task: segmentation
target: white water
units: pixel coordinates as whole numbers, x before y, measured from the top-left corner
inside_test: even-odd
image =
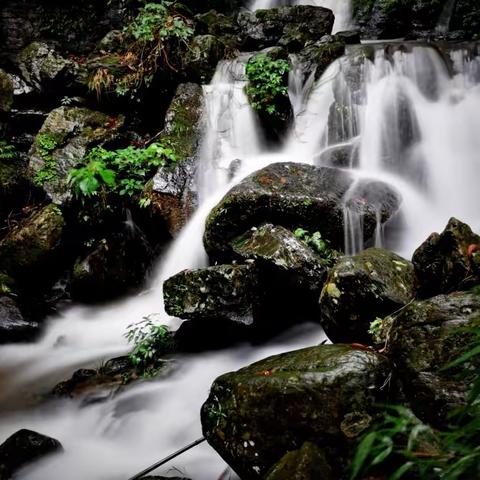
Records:
[[[350,0],[252,0],[249,7],[253,11],[259,9],[273,8],[288,5],[312,5],[327,8],[333,11],[335,18],[333,29],[333,33],[347,30],[352,27],[352,19],[351,4]]]
[[[180,270],[204,265],[206,260],[201,241],[206,215],[230,185],[250,172],[275,161],[322,162],[322,153],[336,144],[356,146],[350,152],[358,152],[358,159],[350,159],[359,182],[373,178],[392,184],[403,198],[402,227],[395,239],[396,249],[408,256],[432,230],[441,230],[450,216],[454,215],[480,230],[479,192],[478,184],[480,136],[480,62],[461,49],[451,54],[456,75],[450,77],[440,56],[432,49],[416,46],[410,54],[398,50],[388,59],[380,48],[373,62],[350,54],[333,64],[312,89],[297,85],[291,97],[296,99],[296,121],[281,153],[264,152],[254,117],[243,92],[242,61],[221,63],[211,85],[205,88],[207,126],[200,163],[198,184],[201,206],[169,251],[151,282],[151,288],[143,294],[103,308],[71,308],[60,318],[52,318],[43,338],[34,345],[11,345],[0,348],[0,366],[9,374],[0,397],[17,399],[22,392],[44,391],[80,366],[97,365],[103,360],[124,353],[127,347],[123,334],[127,325],[157,311],[160,323],[178,324],[163,313],[161,286],[163,280]],[[64,444],[66,452],[31,468],[18,478],[32,480],[117,480],[127,477],[200,435],[199,411],[212,381],[218,374],[234,369],[270,354],[320,342],[323,338],[320,328],[312,326],[261,347],[239,346],[224,352],[203,354],[179,359],[181,370],[171,379],[140,384],[102,404],[82,406],[77,402],[51,403],[39,408],[5,414],[0,423],[0,442],[19,428],[30,428],[58,438]],[[197,480],[217,479],[224,467],[222,461],[206,444],[172,463]],[[335,98],[336,121],[328,123],[330,107]],[[237,159],[234,177],[230,165]],[[169,473],[169,465],[157,473]],[[356,239],[352,248],[362,248]],[[353,224],[351,234],[359,236]],[[382,240],[377,231],[376,243]]]

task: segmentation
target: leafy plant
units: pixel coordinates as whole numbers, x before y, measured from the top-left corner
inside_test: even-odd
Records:
[[[50,181],[55,180],[57,173],[57,165],[52,153],[58,146],[59,142],[57,137],[53,134],[47,133],[40,134],[36,137],[35,142],[39,156],[41,157],[44,163],[43,167],[35,174],[35,183],[41,186]]]
[[[336,252],[330,248],[328,241],[322,239],[320,231],[315,232],[311,234],[306,230],[302,228],[297,228],[294,232],[295,237],[302,241],[323,258],[326,262],[332,262],[337,256]]]
[[[126,46],[122,52],[104,57],[102,63],[92,75],[89,82],[89,89],[96,91],[98,97],[103,92],[113,92],[121,96],[130,92],[132,96],[142,84],[149,86],[159,65],[175,70],[169,58],[169,51],[174,44],[186,44],[193,35],[192,21],[179,11],[187,9],[180,2],[164,0],[158,3],[149,2],[144,4],[132,22],[124,28],[123,35]]]
[[[12,160],[16,158],[17,156],[17,152],[14,146],[10,144],[6,141],[4,140],[0,140],[0,160]]]
[[[279,98],[288,96],[288,87],[285,80],[285,74],[290,71],[290,65],[286,60],[280,59],[275,60],[265,54],[258,54],[248,62],[246,69],[246,73],[248,80],[248,84],[246,88],[246,92],[249,98],[251,106],[257,111],[264,112],[271,115],[277,112],[276,102],[278,103]]]
[[[144,377],[154,376],[158,371],[156,365],[160,355],[164,354],[168,349],[168,343],[170,340],[169,330],[167,326],[153,323],[150,317],[144,317],[143,321],[129,325],[125,337],[134,346],[128,356],[130,361],[141,373]]]
[[[393,471],[388,478],[392,480],[404,479],[408,472],[408,478],[427,480],[455,480],[479,478],[480,472],[480,374],[474,369],[475,376],[466,404],[450,414],[450,427],[438,432],[418,419],[408,408],[401,406],[388,406],[377,424],[360,441],[351,465],[351,480],[356,479],[367,473],[383,466],[385,470]],[[468,368],[473,359],[480,357],[480,328],[469,328],[468,332],[472,337],[472,342],[461,355],[443,369],[452,369],[463,365]]]
[[[99,147],[92,149],[85,158],[82,166],[71,169],[69,173],[69,182],[75,194],[79,198],[111,193],[123,196],[133,197],[142,193],[145,183],[152,174],[155,169],[168,163],[178,161],[173,149],[160,143],[153,143],[145,148],[129,147],[112,151]],[[145,206],[146,201],[141,199],[140,204]]]

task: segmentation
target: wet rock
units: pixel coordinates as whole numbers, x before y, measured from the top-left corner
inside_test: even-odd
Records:
[[[350,30],[346,31],[336,32],[335,36],[340,38],[341,39],[345,42],[345,44],[351,45],[352,44],[359,44],[361,40],[360,36],[360,32],[357,30]]]
[[[203,91],[200,85],[193,83],[180,84],[166,114],[165,127],[161,137],[161,141],[172,145],[180,160],[173,165],[160,168],[151,182],[147,185],[145,193],[151,203],[150,207],[154,214],[165,220],[171,234],[175,236],[184,225],[196,206],[196,195],[193,183],[196,171],[196,161],[203,123],[202,118],[204,108]]]
[[[316,166],[328,166],[342,168],[353,168],[358,166],[359,157],[358,144],[354,143],[346,143],[339,145],[333,145],[327,148],[319,154],[315,161]]]
[[[21,72],[23,78],[27,83],[35,88],[38,92],[42,92],[52,87],[55,83],[65,82],[68,75],[72,73],[74,63],[64,58],[51,46],[45,43],[39,42],[33,42],[22,51],[17,57],[18,67]]]
[[[307,441],[314,442],[325,451],[327,458],[333,457],[338,468],[358,436],[370,425],[372,405],[384,398],[385,392],[382,387],[390,372],[388,361],[383,357],[372,352],[357,350],[347,345],[324,345],[291,352],[267,358],[235,372],[226,374],[216,379],[212,386],[209,397],[202,408],[201,415],[203,432],[209,442],[243,480],[264,478],[268,471],[289,451],[298,449]],[[334,478],[340,478],[339,471]]]
[[[12,298],[5,296],[1,296],[1,284],[0,287],[0,344],[28,341],[32,339],[39,331],[39,325],[35,322],[25,320],[15,302]]]
[[[51,204],[36,211],[17,225],[12,228],[0,242],[0,269],[15,279],[35,281],[33,277],[39,274],[45,279],[48,275],[43,274],[43,268],[48,272],[52,271],[60,244],[65,223],[61,212],[57,206]]]
[[[479,272],[472,261],[476,258],[475,250],[480,250],[480,236],[475,234],[468,225],[452,217],[442,233],[432,233],[428,238],[414,253],[412,260],[418,281],[419,294],[424,297],[430,297],[438,294],[467,289],[480,281]]]
[[[297,54],[297,59],[306,75],[308,75],[315,71],[315,79],[318,80],[323,74],[329,65],[338,58],[339,58],[345,53],[345,40],[337,36],[327,36],[326,40],[321,40],[307,46]]]
[[[460,293],[455,295],[441,295],[425,301],[414,302],[398,313],[393,320],[387,318],[388,344],[389,352],[394,359],[409,401],[416,415],[423,420],[438,426],[448,424],[448,414],[457,407],[465,404],[472,380],[480,365],[479,356],[473,358],[459,367],[448,369],[444,368],[473,347],[474,337],[468,332],[469,328],[480,328],[480,295],[471,293]]]
[[[14,88],[13,81],[9,74],[4,71],[5,70],[0,69],[0,112],[9,112],[12,106],[13,102],[14,92]]]
[[[266,47],[277,45],[285,47],[290,51],[298,51],[308,42],[317,40],[326,34],[330,34],[333,26],[334,18],[332,11],[321,7],[307,6],[291,6],[259,10],[254,12],[242,11],[236,19],[244,39],[244,50],[259,50]]]
[[[225,50],[225,45],[214,35],[207,34],[195,36],[189,44],[188,49],[183,57],[183,68],[187,77],[192,80],[208,84],[215,71],[218,61],[223,58]]]
[[[333,249],[342,250],[344,243],[344,212],[342,198],[353,183],[353,178],[350,173],[344,170],[296,163],[276,163],[268,166],[252,174],[230,190],[212,211],[207,219],[204,237],[204,245],[211,259],[216,260],[231,261],[231,240],[243,233],[253,226],[258,226],[266,222],[283,226],[291,230],[301,227],[312,233],[319,230],[323,239],[327,240]],[[363,218],[363,232],[365,240],[372,237],[376,226],[376,209],[367,201],[352,202],[358,207],[357,213]]]
[[[414,298],[414,276],[413,267],[410,262],[391,252],[376,248],[371,248],[351,257],[344,257],[330,270],[327,281],[320,296],[320,303],[322,324],[328,337],[334,342],[346,342],[371,343],[371,338],[369,332],[370,324],[378,317],[382,318],[394,312],[408,303]]]
[[[329,263],[328,259],[323,259],[303,242],[295,237],[292,232],[283,227],[266,224],[258,228],[255,227],[245,234],[232,241],[232,250],[243,260],[255,260],[255,263],[262,272],[264,288],[275,291],[274,296],[278,298],[278,292],[283,291],[291,297],[298,299],[298,295],[317,298],[326,279]]]
[[[272,469],[264,480],[336,480],[322,450],[314,444],[310,442],[305,442],[300,449],[288,452],[282,458]]]
[[[238,26],[232,16],[225,15],[214,10],[209,10],[209,11],[195,16],[196,24],[196,31],[200,34],[206,34],[213,35],[223,40],[227,36],[231,36],[238,33]]]
[[[258,303],[258,282],[256,269],[250,265],[220,265],[196,270],[185,270],[175,275],[164,282],[164,298],[166,312],[170,315],[184,319],[198,320],[211,318],[226,319],[246,324],[252,324],[255,307]]]
[[[84,108],[72,107],[59,107],[50,113],[41,128],[29,153],[30,161],[29,165],[35,183],[42,186],[45,191],[55,203],[61,204],[72,198],[67,183],[69,171],[82,161],[89,148],[100,145],[112,140],[116,137],[123,122],[122,118],[113,118],[103,113]]]
[[[124,231],[103,239],[99,242],[94,250],[81,260],[77,261],[73,269],[71,281],[71,296],[73,300],[89,303],[99,302],[119,297],[131,289],[138,288],[143,282],[153,259],[153,253],[148,243],[141,232],[136,227],[128,228]]]
[[[0,447],[0,478],[7,480],[11,478],[16,472],[31,462],[41,459],[48,455],[61,452],[63,450],[62,446],[58,440],[30,430],[22,429],[10,436]]]

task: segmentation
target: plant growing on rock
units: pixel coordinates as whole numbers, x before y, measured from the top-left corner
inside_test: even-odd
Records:
[[[306,230],[301,228],[297,228],[294,232],[295,237],[302,241],[324,259],[329,262],[333,262],[337,256],[336,252],[330,248],[328,241],[323,239],[320,232],[317,231],[311,234]]]
[[[10,144],[6,141],[4,140],[0,140],[0,160],[12,160],[16,158],[17,156],[17,152],[14,146]]]
[[[140,9],[137,16],[123,30],[123,37],[126,46],[122,52],[98,59],[100,64],[90,77],[89,88],[96,91],[98,97],[102,92],[113,92],[121,96],[129,93],[133,96],[141,85],[150,86],[158,66],[166,67],[175,70],[169,55],[170,50],[181,43],[186,45],[193,34],[192,21],[181,12],[187,10],[182,4],[175,1],[164,0],[158,3],[149,2],[144,4]]]
[[[55,135],[48,133],[38,134],[35,141],[38,152],[44,163],[43,167],[35,174],[35,183],[40,186],[44,185],[47,182],[54,180],[57,174],[57,164],[52,154],[52,152],[59,146],[59,140]]]
[[[273,116],[277,111],[277,105],[279,98],[288,96],[288,87],[286,83],[285,76],[290,70],[290,65],[286,60],[280,59],[275,60],[265,54],[259,54],[249,61],[246,67],[246,74],[249,82],[246,88],[246,92],[249,98],[251,106],[257,111],[266,113]]]

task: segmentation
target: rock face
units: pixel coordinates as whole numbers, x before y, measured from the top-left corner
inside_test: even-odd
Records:
[[[27,429],[23,429],[18,431],[8,438],[0,447],[0,478],[7,480],[11,478],[13,474],[26,465],[47,455],[59,452],[63,450],[60,442],[55,439]]]
[[[478,356],[459,367],[451,369],[444,368],[474,346],[472,335],[467,332],[469,328],[480,328],[480,296],[472,293],[463,293],[456,295],[441,295],[428,300],[413,303],[400,312],[389,328],[388,344],[391,355],[394,359],[409,401],[415,413],[423,420],[440,426],[448,422],[448,414],[457,407],[465,403],[470,386],[471,379],[480,366],[480,361]]]
[[[31,339],[39,331],[39,327],[37,323],[28,321],[23,318],[23,316],[15,303],[12,299],[6,296],[0,296],[0,344],[25,341]]]
[[[71,195],[67,185],[68,174],[70,170],[81,162],[89,148],[103,144],[114,139],[122,123],[121,119],[109,117],[108,115],[85,108],[71,107],[60,107],[51,111],[37,135],[34,143],[29,153],[30,161],[30,167],[35,183],[42,186],[45,191],[54,202],[60,204],[70,199]]]
[[[51,270],[50,262],[54,259],[61,241],[64,225],[64,220],[61,212],[57,206],[50,204],[34,213],[11,230],[0,242],[0,269],[14,278],[25,279],[33,274],[42,272],[43,267]]]
[[[271,46],[277,45],[285,47],[290,51],[296,51],[300,49],[309,41],[315,41],[326,34],[330,34],[333,26],[334,18],[332,11],[321,7],[305,6],[289,6],[256,11],[254,12],[242,11],[238,16],[237,21],[244,38],[244,50],[257,50]]]
[[[320,303],[322,323],[326,333],[333,342],[350,342],[371,343],[371,338],[368,332],[371,323],[378,317],[382,318],[394,312],[411,301],[414,297],[414,274],[412,264],[406,260],[391,252],[375,248],[370,248],[355,256],[342,258],[330,271],[327,280],[320,297]]]
[[[225,52],[225,45],[214,35],[207,34],[195,36],[192,40],[190,45],[183,58],[183,66],[187,78],[206,84],[209,83],[215,71],[218,61],[222,59]]]
[[[14,93],[14,87],[12,79],[4,70],[0,69],[0,112],[9,112],[13,103]]]
[[[255,227],[245,234],[232,241],[233,252],[244,260],[253,259],[263,274],[265,288],[276,290],[280,288],[296,298],[295,292],[318,297],[327,275],[328,261],[323,259],[304,243],[295,237],[292,232],[283,227],[266,224],[258,228]]]
[[[199,320],[204,319],[226,319],[246,324],[251,324],[255,308],[258,303],[258,289],[256,269],[250,265],[221,265],[197,270],[184,270],[164,282],[164,298],[166,312],[170,315],[185,319]]]
[[[196,169],[196,158],[201,135],[204,104],[202,87],[194,83],[179,84],[174,98],[167,112],[165,127],[160,140],[173,145],[176,153],[179,157],[179,161],[173,165],[160,168],[152,181],[147,185],[146,194],[150,200],[153,211],[166,221],[170,233],[174,236],[183,227],[193,210],[196,202],[193,185]]]
[[[243,480],[263,478],[287,451],[298,449],[305,441],[315,442],[329,455],[336,455],[336,465],[351,443],[370,423],[370,409],[374,403],[380,401],[384,394],[381,388],[389,373],[389,366],[385,358],[374,353],[355,349],[345,345],[325,345],[303,349],[267,358],[235,372],[226,374],[216,379],[201,412],[203,432],[209,442]]]
[[[278,463],[273,468],[266,477],[265,480],[335,480],[330,466],[326,460],[323,451],[314,444],[310,442],[305,442],[300,449],[286,453]]]
[[[469,226],[452,217],[442,233],[432,233],[424,243],[415,251],[412,259],[418,281],[420,296],[429,297],[443,293],[447,293],[460,289],[467,289],[472,285],[480,281],[476,266],[472,261],[475,251],[480,249],[480,236],[473,233]]]
[[[231,254],[230,240],[240,235],[253,226],[257,226],[267,222],[293,230],[300,227],[312,232],[319,231],[324,239],[330,242],[332,248],[342,250],[344,242],[344,213],[342,198],[353,182],[352,176],[347,171],[326,167],[316,167],[304,164],[290,163],[275,163],[252,174],[230,190],[212,211],[207,219],[204,240],[205,249],[212,259],[228,259]],[[365,201],[353,203],[352,209],[356,207],[363,220],[365,240],[373,235],[376,224],[376,208]],[[393,214],[395,209],[390,209],[382,220],[387,221],[388,213]],[[385,184],[385,192],[389,188]]]

